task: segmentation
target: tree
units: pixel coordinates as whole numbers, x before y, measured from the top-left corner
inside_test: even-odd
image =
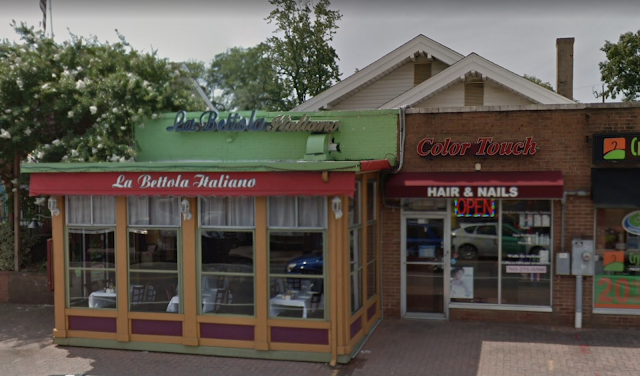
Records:
[[[69,40],[59,44],[23,23],[18,25],[14,22],[13,27],[21,39],[20,44],[3,40],[0,44],[0,178],[14,193],[14,224],[19,230],[20,174],[19,163],[23,161],[60,162],[118,162],[133,161],[138,150],[134,137],[134,127],[143,127],[145,119],[155,118],[160,111],[192,110],[197,108],[197,99],[191,94],[189,82],[183,80],[183,74],[177,65],[158,58],[155,51],[143,53],[132,48],[120,34],[118,43],[101,43],[95,37],[87,39],[73,35]],[[16,271],[19,267],[17,253],[20,239],[16,239]]]
[[[534,76],[530,75],[524,74],[523,78],[524,78],[543,87],[552,91],[554,91],[554,89],[551,83],[542,81],[542,80]]]
[[[640,30],[635,33],[629,32],[622,34],[619,39],[618,43],[612,43],[607,40],[601,50],[605,52],[607,60],[599,63],[602,80],[608,86],[599,96],[610,97],[615,100],[618,94],[622,94],[625,101],[632,101],[637,100],[640,96]]]
[[[276,27],[274,33],[283,35],[267,38],[271,62],[279,75],[289,95],[289,99],[294,106],[301,104],[309,98],[327,89],[339,80],[340,74],[337,63],[338,57],[334,48],[329,45],[338,28],[337,23],[342,17],[339,11],[329,10],[330,0],[318,0],[314,6],[310,0],[269,0],[270,4],[277,6],[266,19],[270,23],[274,23]]]
[[[206,81],[211,93],[220,92],[219,96],[211,95],[212,102],[221,110],[248,110],[257,109],[273,111],[285,111],[293,107],[290,101],[284,85],[271,62],[268,55],[269,48],[264,42],[256,46],[246,49],[239,47],[234,47],[215,56],[206,74]]]

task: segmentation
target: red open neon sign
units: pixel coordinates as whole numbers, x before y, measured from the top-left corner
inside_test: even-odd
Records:
[[[469,198],[471,199],[458,199],[454,200],[454,212],[457,217],[495,217],[495,199]]]

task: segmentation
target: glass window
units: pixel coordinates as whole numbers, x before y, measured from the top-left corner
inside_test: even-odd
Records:
[[[377,291],[377,266],[376,268],[377,260],[377,225],[375,222],[369,224],[367,228],[367,299],[369,299],[376,295]]]
[[[640,213],[637,209],[605,208],[597,208],[596,213],[595,267],[594,288],[594,308],[635,309],[640,305],[640,238],[639,225]]]
[[[545,306],[551,305],[551,232],[551,201],[545,200],[503,200],[502,205],[502,256],[501,295],[503,304],[511,304]]]
[[[402,206],[403,210],[408,211],[446,211],[447,207],[447,199],[436,199],[414,198],[403,198],[402,201]]]
[[[451,298],[453,302],[464,302],[545,306],[551,306],[551,240],[552,203],[548,200],[500,200],[501,210],[492,217],[459,217],[453,214],[452,221],[452,258],[456,260],[451,275]]]
[[[349,225],[351,226],[361,224],[362,218],[360,209],[361,207],[361,195],[359,195],[361,182],[360,181],[356,181],[355,193],[353,198],[349,197]]]
[[[129,226],[139,226],[176,227],[180,226],[180,202],[178,197],[158,197],[136,196],[130,196],[128,199],[128,218]]]
[[[67,196],[67,276],[68,307],[116,309],[116,292],[115,288],[116,276],[115,221],[115,197],[105,196]]]
[[[269,231],[269,266],[270,298],[269,313],[270,317],[284,318],[325,319],[325,292],[324,261],[325,257],[324,242],[326,219],[326,203],[323,197],[295,197],[291,198],[271,197],[269,201],[269,226],[278,230]],[[321,231],[304,231],[297,228],[317,227]],[[281,228],[285,224],[291,224],[290,228]]]
[[[255,312],[254,252],[255,200],[251,198],[240,197],[236,198],[200,197],[200,244],[201,248],[200,263],[200,300],[203,314],[227,314],[253,316]]]

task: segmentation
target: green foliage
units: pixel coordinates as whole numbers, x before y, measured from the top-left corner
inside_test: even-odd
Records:
[[[191,92],[191,82],[186,80],[178,65],[159,58],[155,52],[145,53],[134,50],[120,34],[118,43],[101,43],[95,38],[85,38],[72,35],[70,39],[59,44],[23,23],[19,26],[14,23],[13,27],[22,40],[19,44],[3,40],[0,44],[0,158],[4,163],[0,168],[0,174],[5,183],[17,177],[10,167],[16,155],[48,162],[121,162],[134,160],[137,150],[134,139],[134,127],[143,127],[145,119],[155,118],[159,112],[202,108]]]
[[[209,87],[218,88],[220,95],[214,96],[213,101],[219,110],[246,110],[257,109],[273,111],[285,111],[293,107],[292,103],[287,99],[288,95],[282,81],[270,61],[268,53],[269,49],[265,42],[256,46],[245,49],[238,47],[232,48],[223,53],[216,55],[207,72],[207,83]]]
[[[9,222],[2,222],[0,225],[0,270],[5,271],[9,271],[14,269],[14,238],[13,223]],[[31,263],[32,249],[39,241],[39,237],[26,230],[20,230],[20,240],[21,246],[19,255],[21,266],[29,265]]]
[[[337,23],[342,17],[339,11],[329,10],[330,0],[317,0],[314,6],[310,0],[269,0],[270,4],[277,6],[266,19],[269,23],[273,22],[276,27],[275,33],[281,35],[268,38],[269,52],[274,68],[278,73],[288,93],[293,104],[297,106],[313,96],[327,89],[339,80],[340,73],[337,63],[338,57],[334,48],[329,45],[338,28]]]
[[[615,100],[618,94],[622,94],[625,101],[633,101],[640,98],[640,30],[635,33],[629,32],[622,34],[619,39],[618,43],[612,43],[606,40],[604,45],[601,49],[606,55],[606,61],[599,63],[602,80],[607,84],[607,88],[598,96],[610,97]]]
[[[534,76],[530,75],[524,74],[524,78],[543,87],[552,91],[554,91],[554,89],[551,83],[542,81],[542,80]]]

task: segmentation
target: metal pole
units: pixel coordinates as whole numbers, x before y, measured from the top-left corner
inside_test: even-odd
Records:
[[[582,319],[583,307],[582,303],[583,297],[583,279],[582,275],[576,275],[576,297],[575,320],[575,328],[582,329]]]
[[[49,0],[49,7],[50,19],[51,37],[53,40],[54,36],[53,28],[52,15],[52,0]]]

